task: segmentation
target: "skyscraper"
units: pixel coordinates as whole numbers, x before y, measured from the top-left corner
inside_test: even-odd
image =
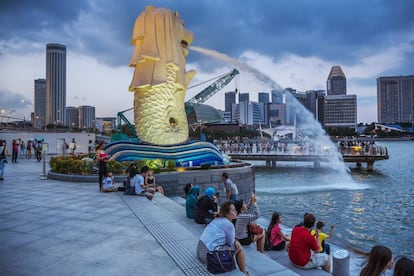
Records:
[[[78,108],[71,106],[67,106],[65,109],[66,117],[66,121],[65,125],[72,129],[75,128],[79,128],[79,112]]]
[[[232,104],[235,104],[236,100],[236,92],[232,91],[230,92],[226,92],[225,95],[225,112],[231,112],[232,110]]]
[[[247,102],[247,104],[250,100],[249,97],[249,93],[239,93],[239,103],[243,102]]]
[[[327,94],[328,96],[333,95],[346,95],[347,88],[346,85],[346,80],[347,82],[345,75],[342,70],[340,66],[337,65],[332,67],[327,80]]]
[[[66,90],[66,46],[59,44],[47,44],[46,51],[46,124],[65,124]]]
[[[46,110],[46,80],[44,79],[36,79],[34,82],[34,114],[33,123],[34,128],[44,128],[45,126]]]
[[[96,128],[95,125],[95,107],[93,106],[79,106],[78,110],[79,112],[79,128],[84,129],[92,129]]]
[[[381,77],[377,79],[377,102],[378,122],[387,124],[394,123],[414,123],[414,75],[409,76],[399,76]]]

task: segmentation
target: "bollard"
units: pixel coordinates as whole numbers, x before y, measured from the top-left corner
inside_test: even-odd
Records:
[[[333,275],[338,276],[348,276],[349,274],[350,256],[348,251],[346,250],[337,250],[333,255]]]

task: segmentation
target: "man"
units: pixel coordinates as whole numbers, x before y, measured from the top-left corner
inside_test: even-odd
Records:
[[[141,168],[140,173],[142,174],[138,174],[132,179],[130,180],[133,182],[133,186],[135,186],[135,194],[139,196],[144,196],[148,198],[151,201],[154,195],[150,192],[146,190],[144,186],[145,184],[145,178],[147,175],[148,167],[145,166]]]
[[[76,146],[75,138],[73,138],[71,142],[69,144],[69,149],[71,154],[73,155],[75,154]]]
[[[307,214],[304,219],[303,226],[294,227],[292,232],[290,245],[288,253],[290,261],[295,265],[300,268],[305,269],[310,269],[320,267],[325,271],[330,272],[330,259],[328,255],[324,253],[314,253],[319,251],[319,245],[317,241],[314,236],[310,233],[310,229],[314,226],[316,220],[313,214]]]
[[[228,173],[224,172],[221,177],[222,181],[223,181],[224,187],[226,194],[226,199],[234,202],[237,200],[238,190],[237,186],[235,183],[234,184],[230,178],[229,179]]]

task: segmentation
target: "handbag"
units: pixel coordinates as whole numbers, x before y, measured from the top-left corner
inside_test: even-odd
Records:
[[[263,232],[263,230],[260,225],[251,223],[248,224],[248,229],[251,234],[256,234],[256,235],[264,233]]]
[[[215,250],[217,251],[212,251],[207,253],[207,270],[212,273],[214,274],[218,274],[228,272],[233,270],[236,268],[234,260],[234,251],[230,250],[225,250],[219,251]]]

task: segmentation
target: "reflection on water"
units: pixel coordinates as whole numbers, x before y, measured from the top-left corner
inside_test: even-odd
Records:
[[[414,142],[384,142],[380,144],[387,146],[390,153],[390,160],[375,162],[376,172],[369,174],[365,172],[352,172],[352,181],[343,181],[335,172],[328,169],[318,169],[298,167],[267,168],[256,168],[256,191],[263,216],[269,219],[273,211],[278,211],[284,213],[284,224],[291,226],[295,225],[301,221],[305,212],[312,212],[327,225],[336,224],[333,242],[345,246],[352,246],[368,252],[374,244],[383,244],[393,249],[394,255],[402,254],[414,257],[414,195],[412,155],[414,157]]]

